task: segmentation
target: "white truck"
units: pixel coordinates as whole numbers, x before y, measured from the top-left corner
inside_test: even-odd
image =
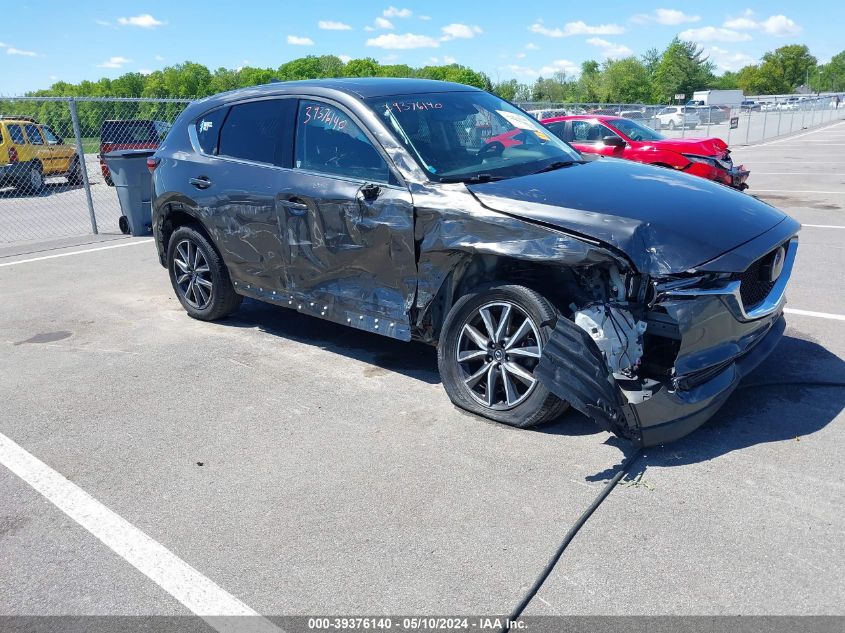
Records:
[[[745,98],[742,90],[736,89],[730,90],[707,90],[695,91],[691,100],[686,103],[687,106],[725,106],[733,108],[739,108]]]

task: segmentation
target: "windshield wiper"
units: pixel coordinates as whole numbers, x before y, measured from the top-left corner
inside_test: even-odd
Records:
[[[536,174],[553,171],[561,168],[568,167],[574,164],[582,164],[586,162],[582,160],[576,160],[572,159],[574,160],[558,161],[553,162],[537,171],[532,173]]]
[[[496,176],[486,173],[482,173],[468,176],[440,177],[440,183],[455,183],[459,182],[469,184],[477,184],[491,182],[503,179],[505,177],[500,176]]]

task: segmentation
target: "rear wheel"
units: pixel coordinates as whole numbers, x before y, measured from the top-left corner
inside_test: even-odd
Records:
[[[478,288],[457,301],[445,320],[438,348],[438,365],[445,390],[454,404],[473,413],[510,425],[524,428],[556,418],[567,408],[566,404],[548,391],[533,375],[559,315],[556,309],[541,295],[523,286],[495,284]]]
[[[41,165],[38,161],[32,161],[29,166],[25,180],[21,183],[19,188],[23,189],[25,194],[34,195],[38,194],[43,191],[45,183],[44,180],[43,169]]]
[[[231,282],[225,263],[207,238],[193,226],[187,225],[178,228],[171,236],[168,246],[167,261],[171,282],[178,299],[189,315],[200,320],[211,321],[225,317],[237,310],[242,300],[241,296],[236,293]]]

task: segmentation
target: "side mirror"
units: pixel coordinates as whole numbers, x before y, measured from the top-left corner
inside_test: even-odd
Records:
[[[614,135],[610,135],[602,138],[602,142],[607,146],[620,147],[626,146],[626,142],[621,137]]]

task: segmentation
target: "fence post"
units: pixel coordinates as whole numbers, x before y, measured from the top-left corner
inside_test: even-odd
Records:
[[[87,202],[91,224],[92,234],[98,234],[98,230],[91,191],[90,184],[85,157],[78,115],[76,102],[73,97],[69,97],[68,101],[77,148],[78,155],[83,178],[83,184],[86,194]]]

